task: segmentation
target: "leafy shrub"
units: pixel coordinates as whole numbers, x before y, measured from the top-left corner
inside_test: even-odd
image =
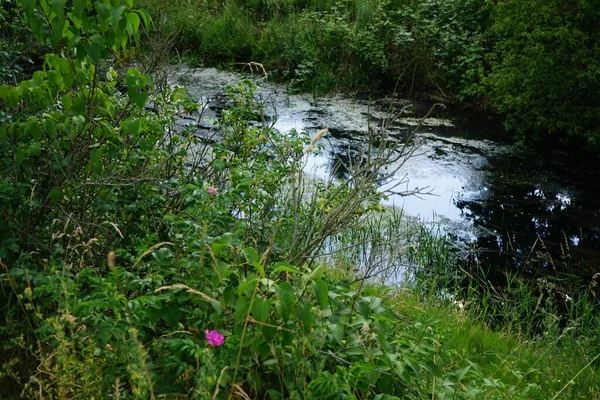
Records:
[[[384,287],[375,287],[351,274],[334,279],[319,258],[328,242],[381,212],[379,201],[395,189],[378,193],[376,183],[394,174],[415,149],[389,140],[372,140],[347,169],[347,180],[308,184],[301,171],[303,156],[317,146],[324,129],[311,140],[304,133],[276,133],[255,95],[256,86],[248,80],[226,88],[229,101],[212,136],[195,136],[195,123],[186,129],[176,123],[184,113],[201,117],[201,106],[180,87],[156,89],[150,76],[133,67],[124,71],[112,61],[127,53],[149,21],[145,11],[133,7],[133,1],[28,2],[21,1],[27,24],[41,43],[49,43],[54,52],[46,54],[44,68],[15,86],[0,86],[5,122],[0,128],[0,240],[2,365],[2,395],[26,398],[227,398],[418,399],[434,397],[491,398],[525,398],[529,387],[507,386],[503,381],[489,377],[475,364],[460,356],[450,367],[439,366],[440,335],[425,324],[400,318],[389,305],[395,293]]]
[[[600,115],[597,108],[600,81],[598,77],[599,59],[597,21],[599,17],[595,3],[590,1],[570,2],[551,1],[547,2],[534,1],[530,2],[504,1],[498,3],[494,9],[492,26],[489,33],[495,45],[491,58],[491,72],[486,79],[490,96],[496,108],[507,116],[506,124],[509,129],[518,133],[521,140],[527,142],[543,141],[548,143],[557,141],[565,143],[575,139],[576,143],[582,137],[593,147],[597,147],[598,140]]]

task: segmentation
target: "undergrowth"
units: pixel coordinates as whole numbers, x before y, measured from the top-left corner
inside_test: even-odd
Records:
[[[227,2],[208,0],[162,2],[155,0],[144,0],[145,4],[156,18],[165,19],[167,31],[176,34],[175,50],[200,64],[236,67],[251,61],[260,62],[277,78],[288,82],[292,90],[323,92],[334,90],[380,89],[403,96],[424,93],[500,113],[507,129],[521,144],[555,146],[556,142],[590,149],[597,153],[600,120],[597,108],[600,81],[598,77],[599,60],[597,20],[600,12],[594,0],[583,0],[566,5],[560,0],[523,2],[519,0],[494,1],[482,0],[235,0]]]
[[[414,150],[409,141],[371,140],[348,166],[347,180],[308,182],[302,171],[303,159],[327,132],[325,128],[310,138],[306,132],[277,133],[255,95],[256,83],[244,80],[225,89],[229,102],[211,135],[196,135],[204,108],[182,88],[167,85],[158,57],[146,57],[139,67],[124,68],[122,63],[139,43],[141,30],[152,27],[147,13],[129,0],[67,1],[22,1],[23,16],[33,35],[53,50],[44,57],[44,66],[29,79],[0,87],[4,123],[0,127],[0,321],[1,347],[0,394],[3,398],[298,399],[548,398],[552,395],[579,398],[598,396],[597,365],[580,338],[565,330],[559,332],[546,354],[524,336],[509,339],[448,310],[448,306],[428,308],[438,293],[422,296],[431,283],[413,286],[412,295],[373,282],[409,271],[416,280],[422,271],[453,265],[456,254],[444,237],[379,206],[382,198],[397,192],[395,187],[379,192],[376,183],[395,173]],[[569,363],[580,371],[565,370],[560,351],[569,351]],[[183,116],[198,121],[184,128],[178,123]],[[505,354],[517,342],[523,352]]]

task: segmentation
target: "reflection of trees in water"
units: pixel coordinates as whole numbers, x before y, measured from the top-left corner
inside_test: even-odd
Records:
[[[548,183],[559,179],[552,171],[533,164],[525,165],[522,160],[507,158],[490,160],[486,190],[481,198],[456,201],[456,205],[476,227],[481,227],[487,232],[478,237],[477,246],[482,249],[477,255],[479,264],[497,268],[528,273],[534,275],[552,273],[555,268],[586,276],[593,273],[600,260],[600,218],[598,210],[598,188],[593,180],[586,186]],[[569,171],[569,173],[586,173],[586,171]]]
[[[328,159],[328,167],[332,178],[343,180],[349,180],[352,176],[352,171],[359,169],[366,168],[369,164],[369,160],[365,153],[367,146],[363,143],[357,140],[349,140],[345,141],[339,141],[332,145]],[[386,183],[384,174],[379,173],[373,183],[380,186]],[[374,171],[371,169],[367,169],[369,175],[373,175]],[[371,148],[369,151],[376,152],[376,149]]]

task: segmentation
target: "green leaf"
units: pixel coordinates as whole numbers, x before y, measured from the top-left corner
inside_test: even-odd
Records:
[[[238,322],[243,321],[247,315],[250,308],[250,299],[242,296],[243,297],[239,297],[236,303],[235,308],[235,320]]]
[[[52,204],[56,204],[60,201],[61,195],[61,193],[59,189],[55,187],[56,188],[51,189],[49,196]]]
[[[134,136],[140,135],[139,134],[141,130],[141,120],[138,118],[129,118],[122,122],[121,125],[125,132]]]
[[[112,8],[111,13],[111,21],[113,29],[113,30],[117,28],[120,19],[125,9],[125,6],[121,4],[117,4]]]
[[[41,138],[41,129],[38,123],[38,122],[37,118],[33,117],[31,117],[25,122],[24,126],[24,130],[26,137],[31,137],[38,142]]]
[[[47,117],[42,120],[42,125],[43,125],[46,132],[50,137],[54,136],[54,132],[56,124],[52,118]]]
[[[278,313],[284,321],[289,320],[295,303],[295,292],[292,286],[287,282],[281,282],[276,288],[276,293],[278,297],[279,301],[276,303],[275,307]]]
[[[88,0],[73,0],[73,13],[76,18],[80,21],[83,19],[85,9],[88,4]]]
[[[326,308],[328,303],[328,287],[325,281],[321,280],[312,283],[311,288],[319,304],[322,309]]]
[[[36,142],[32,142],[29,146],[28,153],[32,156],[39,156],[41,153],[41,148],[40,143]]]
[[[180,307],[176,304],[170,304],[163,309],[162,315],[164,319],[171,327],[175,328],[183,317],[183,313]]]
[[[352,356],[356,356],[363,355],[365,354],[365,350],[362,346],[358,345],[357,346],[353,346],[348,349],[344,351],[344,354]]]
[[[464,368],[457,371],[455,373],[458,383],[459,382],[464,378],[471,368],[471,366],[469,365]]]
[[[137,87],[128,87],[127,90],[128,95],[132,101],[136,104],[138,108],[142,109],[144,106],[146,102],[148,97],[148,93],[143,89],[145,88]]]
[[[66,2],[66,0],[51,0],[51,6],[52,10],[56,15],[57,17],[63,21],[64,21],[65,17],[64,13],[64,9]]]
[[[96,34],[89,38],[89,40],[85,48],[87,55],[96,63],[102,58],[106,57],[106,50],[104,44],[104,40],[101,35]]]
[[[32,20],[35,4],[38,3],[34,0],[21,0],[21,5],[23,9],[25,16],[28,20]]]
[[[220,237],[211,244],[211,247],[216,257],[219,257],[224,249],[232,247],[231,246],[232,240],[232,236],[230,235],[225,235],[227,236],[222,236]],[[202,183],[199,184],[202,185]]]
[[[63,96],[61,101],[62,103],[63,110],[66,112],[70,111],[72,104],[72,98],[68,94]]]
[[[142,9],[138,10],[138,12],[141,17],[142,21],[143,19],[144,26],[147,30],[150,26],[150,17],[148,13],[145,9]]]
[[[247,247],[242,250],[243,253],[245,257],[249,264],[253,266],[257,271],[258,272],[260,277],[264,279],[265,275],[264,267],[261,265],[259,256],[256,250],[257,249],[255,249],[251,247]]]
[[[138,14],[134,12],[130,12],[127,16],[127,30],[129,34],[133,36],[136,35],[139,30],[140,20]]]
[[[63,37],[64,20],[62,20],[57,17],[52,18],[52,19],[50,24],[52,28],[51,37],[50,35],[51,44],[56,47],[60,41]]]
[[[271,302],[267,299],[263,299],[259,297],[256,297],[253,304],[252,309],[253,318],[260,322],[266,322],[270,312]]]
[[[321,265],[319,265],[310,273],[309,280],[317,281],[321,280],[323,273],[323,266]]]
[[[412,359],[411,358],[407,358],[405,361],[407,366],[411,368],[415,374],[419,374],[420,373],[420,369],[418,364]]]
[[[98,15],[96,19],[99,24],[100,32],[103,33],[107,31],[109,27],[111,20],[111,10],[110,5],[105,2],[100,1],[96,1],[94,4],[97,11]]]
[[[239,295],[241,295],[246,292],[246,290],[250,287],[254,285],[255,286],[256,285],[259,278],[256,276],[250,276],[239,285],[237,290]]]
[[[286,262],[279,262],[274,264],[275,268],[272,273],[271,275],[277,275],[283,272],[295,273],[297,274],[302,272],[290,264]]]
[[[17,164],[21,164],[27,157],[27,154],[24,148],[18,148],[16,151],[15,156],[15,160]]]
[[[297,310],[297,315],[299,319],[302,323],[302,326],[304,333],[309,333],[311,328],[313,325],[316,318],[316,313],[312,310],[312,306],[309,304],[303,304],[298,305]]]
[[[96,148],[95,148],[90,152],[90,156],[92,165],[92,169],[96,174],[100,175],[103,171],[101,159],[102,157],[102,149]]]

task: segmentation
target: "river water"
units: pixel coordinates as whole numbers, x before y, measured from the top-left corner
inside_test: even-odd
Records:
[[[405,212],[429,223],[438,223],[464,247],[474,248],[470,257],[489,272],[509,270],[533,277],[556,275],[557,271],[566,271],[578,275],[585,281],[600,270],[600,170],[594,163],[553,152],[549,154],[533,154],[513,149],[508,143],[498,121],[481,114],[465,112],[447,104],[426,119],[413,140],[420,146],[399,172],[398,179],[406,178],[405,189],[426,188],[430,194],[417,197],[392,196],[386,203],[391,206],[402,207]],[[266,100],[270,116],[276,120],[275,128],[283,132],[293,129],[306,132],[311,136],[324,127],[329,129],[323,154],[309,157],[306,172],[323,179],[340,171],[334,167],[338,158],[345,159],[365,146],[367,126],[380,126],[387,116],[401,111],[401,116],[388,128],[391,137],[406,138],[433,104],[426,102],[339,94],[315,97],[307,94],[289,94],[285,87],[257,78],[257,95]],[[188,69],[177,75],[179,83],[204,104],[208,104],[205,129],[212,129],[210,120],[217,117],[225,105],[224,86],[242,79],[240,74],[207,69]],[[394,185],[393,180],[382,185]]]

